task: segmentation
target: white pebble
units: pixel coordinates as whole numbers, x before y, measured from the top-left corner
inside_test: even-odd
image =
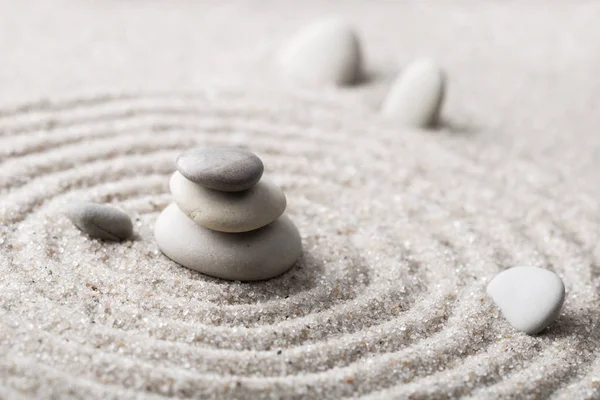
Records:
[[[543,330],[556,319],[559,314],[565,298],[565,288],[561,279],[553,272],[542,268],[532,267],[515,267],[499,273],[487,286],[487,293],[501,310],[504,316],[513,327],[528,334],[534,334]]]
[[[359,80],[362,72],[362,57],[359,40],[353,29],[346,23],[338,19],[326,19],[312,24],[306,27],[293,36],[281,52],[279,59],[279,66],[283,75],[287,78],[300,83],[315,85],[335,85],[339,86],[352,84]]]
[[[381,113],[387,118],[408,127],[424,128],[434,125],[438,120],[445,92],[445,77],[443,72],[432,60],[422,59],[413,62],[397,78],[383,103]]]

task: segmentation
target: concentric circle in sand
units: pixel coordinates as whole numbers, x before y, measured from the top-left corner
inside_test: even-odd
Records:
[[[433,398],[556,395],[567,399],[594,394],[600,372],[600,359],[592,352],[581,351],[600,339],[597,324],[598,297],[600,213],[595,205],[555,182],[553,173],[522,161],[499,166],[481,157],[460,155],[434,134],[398,131],[366,112],[324,100],[219,89],[191,95],[118,95],[43,102],[0,111],[0,354],[0,397],[24,392],[41,396],[101,398],[146,396],[192,398],[337,398],[359,396],[383,398],[425,395]],[[247,145],[263,159],[267,175],[286,190],[289,214],[302,233],[305,255],[290,272],[267,282],[239,283],[216,280],[178,266],[159,252],[151,234],[157,214],[169,203],[168,180],[176,153],[191,146]],[[547,332],[535,338],[514,332],[485,297],[485,284],[500,270],[517,265],[530,265],[554,269],[564,280],[569,294],[562,317]],[[105,243],[86,238],[60,213],[65,204],[76,199],[113,203],[134,216],[136,238],[126,243]]]

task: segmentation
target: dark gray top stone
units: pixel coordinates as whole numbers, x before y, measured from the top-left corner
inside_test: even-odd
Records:
[[[231,192],[242,191],[250,188],[256,184],[262,176],[264,169],[262,161],[253,153],[245,149],[233,147],[209,147],[188,150],[183,152],[177,157],[176,166],[179,172],[186,178],[206,188],[222,191]]]

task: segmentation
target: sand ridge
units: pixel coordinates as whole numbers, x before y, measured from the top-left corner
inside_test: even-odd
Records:
[[[597,236],[600,226],[598,206],[579,192],[571,192],[563,174],[524,160],[502,163],[491,145],[488,153],[459,152],[436,134],[396,129],[367,111],[316,96],[217,88],[198,93],[101,95],[44,102],[0,111],[0,302],[0,386],[4,392],[46,397],[68,394],[74,397],[286,398],[405,397],[409,395],[495,397],[507,396],[575,398],[597,396],[600,367],[597,355],[598,263]],[[159,253],[152,236],[153,224],[160,210],[170,202],[167,184],[178,152],[195,145],[247,145],[265,161],[266,175],[286,191],[289,213],[302,233],[305,256],[289,273],[268,282],[244,284],[219,281],[178,266]],[[498,271],[518,264],[550,268],[561,276],[568,290],[562,315],[546,333],[534,338],[514,331],[485,296],[485,285]],[[114,203],[133,215],[137,238],[121,245],[86,239],[60,212],[61,208],[72,198]]]

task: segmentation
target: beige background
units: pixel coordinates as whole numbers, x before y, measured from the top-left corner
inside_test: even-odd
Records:
[[[289,35],[316,18],[332,15],[343,16],[353,23],[360,32],[372,77],[370,82],[342,92],[376,108],[395,73],[415,56],[435,57],[448,73],[450,86],[444,113],[452,132],[467,134],[469,144],[498,143],[510,153],[547,157],[552,164],[566,164],[591,185],[597,183],[595,171],[600,162],[600,52],[599,3],[594,1],[544,2],[505,2],[315,1],[252,1],[246,2],[200,1],[12,1],[0,1],[0,100],[5,103],[77,93],[109,90],[201,88],[209,84],[275,86],[278,80],[269,63],[273,54]]]

